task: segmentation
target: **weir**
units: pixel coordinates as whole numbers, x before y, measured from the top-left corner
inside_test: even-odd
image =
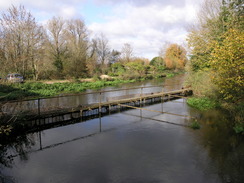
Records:
[[[42,126],[46,126],[62,124],[67,123],[72,123],[92,118],[96,118],[113,113],[131,109],[138,109],[143,110],[143,106],[157,103],[161,103],[175,99],[184,98],[192,94],[192,89],[184,89],[165,92],[147,93],[142,92],[143,88],[159,87],[161,86],[146,86],[148,87],[128,88],[124,89],[103,91],[78,94],[78,95],[85,95],[94,94],[98,96],[98,100],[96,103],[84,104],[80,104],[74,107],[65,107],[65,106],[61,108],[57,106],[56,108],[47,110],[43,110],[41,107],[41,101],[47,99],[45,98],[34,99],[35,107],[34,107],[28,111],[25,111],[20,114],[15,112],[8,114],[16,117],[16,120],[21,120],[25,119],[27,127]],[[140,93],[134,94],[123,95],[115,97],[107,97],[105,102],[102,99],[102,93],[124,91],[135,90],[135,89],[140,91]],[[179,116],[179,114],[175,114],[168,112],[167,114]],[[151,111],[153,112],[166,113],[162,111]],[[69,97],[67,96],[59,96],[62,97]],[[23,102],[29,102],[26,100]],[[187,115],[182,117],[188,117]],[[59,98],[57,97],[51,97],[54,98]]]
[[[50,113],[44,113],[39,117],[32,120],[32,125],[44,125],[57,123],[64,122],[71,122],[78,119],[84,120],[93,118],[97,118],[105,115],[109,115],[109,114],[137,108],[138,109],[143,109],[142,106],[158,103],[165,102],[183,97],[184,98],[192,93],[192,91],[187,89],[182,89],[184,90],[180,90],[174,91],[148,94],[139,96],[141,97],[127,98],[123,99],[97,103],[88,105],[80,106],[79,107]],[[160,113],[164,113],[179,116],[192,118],[184,115],[162,112]],[[154,112],[161,112],[159,111],[151,111]]]

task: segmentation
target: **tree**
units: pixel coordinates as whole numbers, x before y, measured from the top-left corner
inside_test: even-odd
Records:
[[[64,31],[64,37],[66,41],[67,56],[65,61],[64,59],[64,71],[66,76],[70,76],[75,77],[85,76],[87,71],[86,70],[87,53],[88,49],[88,34],[87,29],[83,21],[78,19],[73,19],[66,22],[66,24],[67,24]]]
[[[122,48],[121,53],[121,57],[122,61],[126,63],[130,62],[133,57],[133,49],[131,45],[129,43],[125,43],[123,47]]]
[[[116,76],[120,76],[125,73],[125,68],[123,64],[119,62],[117,62],[112,64],[111,65],[112,75]]]
[[[5,72],[18,72],[22,73],[26,78],[29,74],[33,75],[36,80],[38,77],[38,72],[40,63],[43,57],[41,56],[43,51],[42,47],[46,39],[45,33],[43,28],[37,24],[34,17],[21,5],[18,7],[13,6],[7,10],[7,12],[2,14],[2,18],[0,19],[1,31],[1,56],[4,63],[2,66]]]
[[[223,26],[222,25],[222,20],[219,19],[219,14],[221,10],[220,6],[221,2],[221,0],[205,0],[202,5],[200,10],[198,14],[198,24],[192,26],[189,30],[188,38],[187,38],[189,49],[190,47],[190,55],[191,69],[195,71],[196,71],[211,67],[209,62],[210,58],[210,54],[213,48],[209,47],[210,42],[214,39],[218,39],[221,34]]]
[[[243,61],[244,55],[244,36],[243,32],[235,29],[229,29],[223,36],[223,40],[221,43],[216,41],[212,44],[214,48],[211,54],[212,57],[211,62],[211,66],[213,70],[213,75],[212,79],[214,83],[218,86],[218,91],[222,99],[232,102],[236,102],[242,100],[243,100],[244,92],[243,90],[244,86],[244,59]]]
[[[212,82],[208,84],[208,88],[212,88],[209,93],[213,93],[215,97],[217,96],[219,100],[224,100],[228,102],[241,102],[243,99],[243,56],[243,17],[244,13],[243,9],[244,7],[243,1],[235,0],[225,0],[219,1],[209,0],[205,0],[205,6],[203,6],[200,15],[197,28],[191,30],[188,37],[188,42],[192,49],[190,63],[191,66],[189,72],[193,81],[189,84],[196,85],[196,80],[192,78],[199,73],[206,72],[201,79],[203,81],[209,80]],[[204,91],[200,92],[204,94]]]
[[[45,32],[43,27],[42,26],[38,26],[34,19],[26,24],[26,29],[28,33],[26,38],[27,40],[27,53],[31,68],[33,77],[33,79],[38,80],[41,70],[45,61],[44,62],[45,57],[44,54],[45,50],[44,50],[47,38],[46,32]]]
[[[169,46],[171,43],[169,42],[165,42],[159,50],[158,54],[159,56],[159,57],[163,58],[165,55],[166,50]]]
[[[155,57],[150,61],[150,65],[156,66],[156,67],[160,66],[165,67],[165,62],[163,58],[161,57]]]
[[[133,61],[129,62],[125,64],[125,68],[133,75],[139,75],[139,77],[143,77],[147,72],[149,68],[148,69],[148,65],[149,61],[147,59],[139,58],[134,58]]]
[[[106,65],[108,62],[110,54],[110,50],[108,42],[108,40],[105,36],[105,35],[101,33],[100,35],[96,37],[93,41],[94,51],[96,52],[97,58],[97,62],[100,64],[101,68],[101,72],[104,73],[105,73]]]
[[[53,17],[52,19],[48,21],[47,26],[49,38],[50,52],[51,57],[53,60],[53,64],[55,67],[58,75],[62,74],[63,70],[63,66],[65,57],[66,49],[64,37],[64,29],[65,23],[63,19],[59,17]]]
[[[109,64],[113,64],[119,62],[121,54],[122,53],[116,50],[112,50],[111,55],[110,53]]]
[[[97,48],[97,43],[96,39],[92,39],[90,43],[89,42],[88,50],[88,54],[87,59],[86,66],[88,73],[89,76],[94,76],[94,75],[98,70],[98,64],[97,59],[98,61]]]
[[[223,42],[223,35],[231,28],[243,30],[244,25],[243,14],[243,1],[237,0],[205,0],[198,15],[198,24],[194,26],[189,30],[188,39],[188,44],[191,49],[191,55],[190,60],[192,69],[195,71],[202,70],[210,68],[211,53],[214,48],[211,43],[214,41]]]
[[[151,69],[153,72],[153,73],[157,72],[161,72],[165,70],[165,62],[163,58],[161,57],[154,57],[150,62]]]
[[[182,46],[175,44],[171,44],[167,49],[165,55],[165,64],[167,68],[172,69],[183,69],[187,61],[186,52],[186,51]]]

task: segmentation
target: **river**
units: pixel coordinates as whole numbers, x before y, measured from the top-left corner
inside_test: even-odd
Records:
[[[215,110],[206,112],[200,112],[192,108],[187,105],[185,99],[180,99],[146,106],[144,108],[157,111],[161,111],[196,117],[201,125],[201,130],[194,130],[185,126],[183,126],[191,122],[190,118],[154,112],[135,109],[123,111],[98,118],[27,134],[0,146],[0,182],[9,183],[15,182],[22,183],[50,183],[48,182],[71,183],[132,183],[136,182],[145,183],[155,182],[176,183],[186,183],[190,182],[199,183],[224,183],[230,182],[241,183],[244,179],[244,145],[243,138],[236,135],[231,131],[228,125],[229,119],[220,111]],[[130,87],[136,87],[162,84],[169,85],[163,90],[170,90],[179,89],[182,85],[184,79],[183,75],[172,78],[155,80],[120,85],[119,88]],[[145,92],[154,92],[161,91],[163,89],[159,87]],[[115,87],[109,87],[102,90],[115,89]],[[105,96],[104,98],[112,96]]]

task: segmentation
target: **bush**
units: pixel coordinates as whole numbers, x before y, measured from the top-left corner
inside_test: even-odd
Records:
[[[185,85],[191,85],[192,88],[194,92],[194,95],[199,96],[216,97],[216,86],[212,83],[211,78],[211,74],[212,74],[210,70],[206,70],[204,71],[200,71],[196,72],[190,71],[188,72],[186,80]]]
[[[202,111],[204,110],[208,110],[218,107],[219,105],[216,101],[212,100],[211,99],[206,97],[198,98],[192,97],[194,98],[190,98],[187,100],[187,104],[193,107]]]
[[[201,127],[199,123],[195,120],[193,122],[189,124],[189,127],[196,130],[196,129],[200,129]]]

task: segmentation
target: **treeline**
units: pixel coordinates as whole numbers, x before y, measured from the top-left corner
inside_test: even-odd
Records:
[[[98,76],[102,74],[108,74],[116,76],[129,77],[142,77],[150,73],[154,74],[157,72],[160,76],[160,72],[166,69],[183,69],[186,63],[186,52],[184,48],[176,44],[169,45],[165,53],[164,57],[160,57],[151,63],[148,59],[136,57],[134,55],[132,46],[126,42],[120,51],[115,50],[111,50],[108,40],[104,34],[100,34],[91,40],[90,33],[82,19],[75,19],[65,20],[60,17],[54,17],[44,25],[40,25],[36,20],[31,13],[26,10],[23,6],[16,7],[12,6],[5,12],[3,12],[0,18],[0,72],[3,78],[7,74],[13,72],[21,73],[26,78],[37,80],[40,79],[55,79],[70,78],[91,77]]]
[[[189,32],[188,39],[189,46],[191,49],[191,53],[188,72],[190,73],[188,81],[192,86],[195,93],[201,96],[207,96],[216,98],[218,100],[230,103],[239,104],[243,104],[244,94],[244,37],[244,4],[242,0],[205,0],[199,14],[197,24],[193,25]]]

